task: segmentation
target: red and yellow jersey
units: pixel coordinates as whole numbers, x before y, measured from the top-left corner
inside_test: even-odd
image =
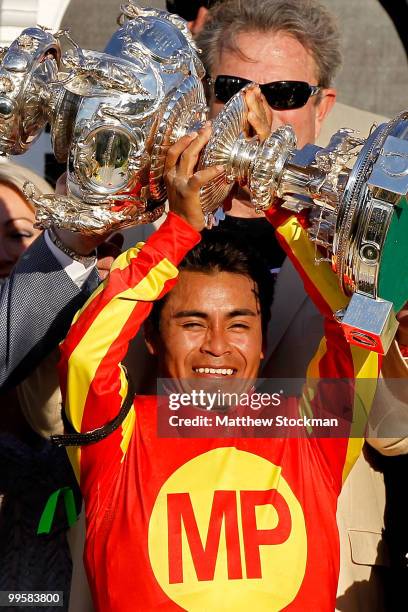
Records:
[[[103,441],[70,451],[70,457],[80,483],[86,506],[87,530],[85,560],[96,609],[109,611],[190,610],[276,611],[280,610],[326,612],[334,610],[339,561],[339,549],[335,513],[342,480],[359,452],[358,444],[347,439],[291,438],[277,439],[255,438],[158,438],[156,397],[137,397],[129,414],[119,428]],[[62,348],[61,371],[67,416],[77,431],[87,432],[101,426],[117,415],[127,391],[126,373],[120,363],[126,353],[128,344],[150,311],[152,304],[175,284],[178,262],[200,239],[199,235],[177,216],[170,213],[166,221],[145,245],[139,245],[116,259],[109,278],[102,284],[77,315]],[[331,313],[345,303],[330,268],[313,270],[313,248],[295,218],[285,219],[277,230],[323,313],[327,315],[326,336],[309,368],[310,377],[353,378],[360,406],[368,410],[372,397],[359,385],[360,378],[378,375],[378,355],[349,346]],[[307,413],[313,388],[306,390],[300,409]]]

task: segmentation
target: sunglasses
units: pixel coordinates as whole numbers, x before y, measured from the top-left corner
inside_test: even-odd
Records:
[[[321,86],[315,86],[302,81],[277,81],[259,85],[261,91],[265,97],[269,105],[276,110],[288,110],[300,108],[306,104],[310,97],[315,95],[321,90]],[[214,87],[214,94],[217,100],[224,103],[228,102],[233,96],[251,81],[240,77],[225,75],[218,75],[215,80],[209,78],[209,84]]]

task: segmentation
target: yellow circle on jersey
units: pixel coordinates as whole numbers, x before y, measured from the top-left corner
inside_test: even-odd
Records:
[[[307,555],[307,535],[302,507],[281,473],[281,468],[257,455],[231,447],[212,450],[195,457],[176,470],[163,485],[157,497],[149,523],[148,541],[150,562],[158,583],[169,598],[185,610],[199,612],[216,610],[270,612],[281,610],[295,599],[304,578]]]

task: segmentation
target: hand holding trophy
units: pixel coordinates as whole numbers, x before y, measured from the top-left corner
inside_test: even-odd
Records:
[[[38,224],[44,228],[51,225],[93,235],[112,229],[153,221],[162,215],[166,198],[164,172],[167,149],[184,135],[203,126],[208,115],[202,81],[205,72],[185,21],[164,11],[138,8],[132,0],[122,5],[121,24],[103,53],[80,49],[64,31],[53,34],[36,27],[25,30],[2,54],[0,73],[0,154],[23,154],[49,122],[56,159],[67,164],[67,195],[40,195],[27,185],[27,193],[36,207]],[[226,168],[201,188],[201,204],[208,225],[236,182],[247,185],[255,209],[266,211],[278,197],[281,206],[295,212],[306,211],[309,219],[309,236],[316,246],[316,261],[328,260],[337,274],[341,289],[352,298],[346,311],[338,314],[349,342],[385,353],[398,327],[394,314],[408,299],[407,248],[408,214],[406,196],[408,189],[408,112],[376,128],[365,141],[346,129],[336,132],[325,149],[310,144],[297,151],[295,134],[290,126],[281,127],[261,142],[257,136],[252,138],[244,88],[231,99],[214,121],[211,136],[199,160],[199,170],[221,165]],[[74,48],[61,57],[60,38],[66,36]]]

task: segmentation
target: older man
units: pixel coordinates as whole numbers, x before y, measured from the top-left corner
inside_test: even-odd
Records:
[[[261,139],[266,137],[270,130],[287,123],[294,127],[299,147],[315,140],[319,133],[322,123],[335,102],[336,92],[332,85],[341,61],[339,34],[334,18],[320,3],[314,1],[280,0],[266,0],[255,3],[243,3],[238,0],[226,0],[210,11],[208,21],[197,41],[203,52],[203,59],[210,77],[211,93],[211,113],[214,117],[233,94],[250,81],[260,82],[263,99],[256,92],[246,97],[252,111],[248,118]],[[264,369],[265,375],[271,377],[304,377],[305,365],[313,354],[322,336],[322,329],[319,315],[306,295],[295,271],[287,259],[278,277],[274,307],[279,323],[271,332]],[[277,244],[273,230],[266,220],[258,215],[250,203],[248,194],[242,189],[233,196],[231,209],[222,227],[244,231],[249,239],[260,247],[269,261],[271,270],[278,272],[285,257]],[[305,312],[309,322],[307,338],[303,332],[298,310]],[[286,304],[289,292],[291,296],[290,304]]]

